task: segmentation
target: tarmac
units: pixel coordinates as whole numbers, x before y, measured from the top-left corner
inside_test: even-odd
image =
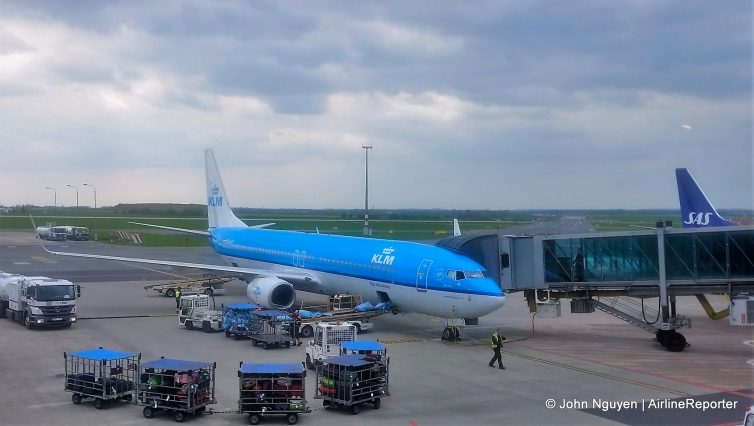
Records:
[[[347,411],[323,410],[321,400],[314,399],[314,373],[307,376],[306,395],[313,412],[302,415],[298,423],[309,425],[353,424],[422,426],[427,425],[739,425],[754,396],[754,330],[729,326],[728,320],[710,321],[694,298],[678,298],[678,312],[692,319],[693,328],[682,331],[691,345],[681,353],[666,352],[649,334],[603,313],[571,314],[565,302],[561,318],[547,319],[532,317],[521,294],[510,294],[504,308],[480,319],[480,326],[463,328],[461,341],[452,343],[439,340],[445,320],[415,314],[383,315],[374,319],[374,330],[360,335],[361,340],[379,339],[386,345],[390,359],[390,396],[384,399],[379,411],[367,406],[356,417]],[[43,252],[32,232],[0,232],[0,271],[69,279],[83,288],[78,309],[80,320],[70,329],[28,330],[10,321],[0,321],[0,425],[116,425],[175,422],[169,415],[144,420],[141,408],[124,402],[96,410],[91,402],[74,405],[64,387],[63,353],[99,347],[141,353],[143,361],[165,357],[217,362],[217,368],[216,413],[186,420],[193,424],[222,425],[248,424],[245,416],[232,413],[237,407],[239,362],[303,362],[304,346],[263,350],[247,341],[227,339],[222,333],[210,334],[182,329],[177,323],[174,300],[143,289],[144,285],[174,281],[196,272],[126,263],[54,256]],[[219,258],[208,248],[150,248],[70,241],[46,243],[58,250],[219,264]],[[492,331],[499,326],[509,341],[503,348],[504,371],[487,365],[493,354],[488,340]],[[237,280],[226,285],[226,295],[214,297],[217,305],[245,301],[245,283]],[[286,424],[282,416],[263,419],[264,424]],[[725,307],[725,298],[712,296],[712,304],[719,309]],[[310,299],[320,297],[309,293],[299,293],[299,298]]]

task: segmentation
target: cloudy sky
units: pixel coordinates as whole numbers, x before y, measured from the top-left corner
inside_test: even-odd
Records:
[[[677,208],[674,167],[688,167],[718,208],[752,208],[752,7],[750,1],[475,1],[352,2],[348,1],[75,1],[0,1],[0,204],[52,204],[52,187],[56,188],[58,204],[75,205],[75,191],[66,184],[78,185],[81,205],[92,205],[92,191],[82,183],[96,185],[99,206],[127,202],[205,202],[202,149],[213,148],[233,205],[250,207],[353,208],[363,207],[364,143],[370,144],[370,205],[377,208],[479,208],[502,209],[547,208]]]

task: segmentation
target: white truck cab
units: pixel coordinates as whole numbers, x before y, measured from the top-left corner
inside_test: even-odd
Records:
[[[324,359],[335,356],[339,356],[341,352],[341,343],[345,341],[355,341],[357,338],[357,329],[355,325],[350,322],[342,322],[338,323],[328,322],[320,322],[315,326],[313,339],[309,341],[305,349],[306,355],[306,366],[312,371],[316,364],[320,364]]]

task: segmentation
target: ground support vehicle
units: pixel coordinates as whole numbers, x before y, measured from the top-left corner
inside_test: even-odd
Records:
[[[329,297],[327,304],[321,304],[319,305],[302,303],[297,310],[301,318],[299,329],[299,336],[303,338],[310,338],[313,336],[315,327],[318,322],[325,321],[333,322],[338,321],[347,321],[352,323],[356,328],[358,333],[371,329],[373,326],[369,319],[383,314],[389,311],[387,304],[381,304],[374,306],[366,302],[362,302],[361,296],[357,295],[337,295]]]
[[[240,398],[238,412],[249,415],[249,423],[253,425],[258,424],[265,415],[285,415],[288,424],[292,425],[298,422],[299,414],[312,412],[305,399],[305,380],[306,372],[302,364],[263,364],[241,363],[238,373]]]
[[[386,357],[386,347],[378,341],[345,341],[341,343],[341,355],[362,355],[368,358],[368,359],[380,361]]]
[[[200,329],[205,332],[216,332],[223,331],[223,312],[210,309],[210,297],[202,294],[200,295],[182,296],[180,300],[180,308],[178,318],[179,325],[184,326],[187,330]]]
[[[266,349],[273,346],[281,346],[290,347],[294,341],[292,336],[287,332],[288,328],[284,326],[293,320],[287,312],[278,310],[261,310],[252,313],[252,320],[249,324],[249,332],[248,336],[254,346],[261,343],[262,347]]]
[[[222,326],[225,331],[226,337],[233,337],[236,339],[249,337],[249,325],[252,320],[254,311],[263,310],[258,305],[246,303],[234,303],[232,304],[228,304],[223,315],[223,322]]]
[[[139,365],[139,379],[137,389],[137,405],[144,405],[143,414],[144,418],[151,418],[160,412],[165,411],[171,412],[177,422],[182,422],[189,415],[197,415],[206,411],[207,405],[216,404],[215,393],[215,375],[216,363],[160,358]]]
[[[37,327],[70,327],[76,320],[76,300],[80,295],[80,287],[73,285],[70,281],[43,277],[30,277],[0,272],[0,317],[5,317],[18,322],[30,329]]]
[[[360,412],[362,404],[369,403],[376,409],[380,408],[382,398],[389,395],[389,376],[388,372],[389,358],[383,358],[379,360],[370,355],[351,354],[326,359],[316,369],[316,381],[317,385],[314,398],[323,400],[323,408],[348,408],[354,416]]]
[[[41,226],[36,228],[36,233],[40,239],[55,241],[65,241],[67,237],[67,232],[66,227],[62,226],[56,226],[53,224],[49,224],[46,226]]]
[[[84,398],[93,398],[95,408],[100,409],[104,406],[106,402],[120,400],[133,401],[135,397],[137,367],[142,355],[101,348],[69,353],[64,352],[65,368],[65,390],[72,393],[71,399],[74,404],[80,404]]]
[[[89,230],[87,227],[69,226],[63,226],[66,230],[66,239],[74,241],[89,241]]]
[[[315,365],[319,365],[325,358],[341,355],[341,343],[348,341],[355,341],[357,337],[356,327],[349,322],[339,323],[321,322],[316,325],[314,333],[314,338],[308,342],[305,348],[306,358],[305,364],[308,369],[315,370]]]
[[[198,294],[205,294],[209,296],[214,295],[219,295],[224,293],[224,284],[236,279],[232,277],[223,277],[221,278],[212,277],[208,278],[190,279],[182,281],[178,281],[170,283],[149,285],[144,287],[145,290],[150,290],[155,291],[167,297],[175,297],[176,291],[179,289],[182,295]]]

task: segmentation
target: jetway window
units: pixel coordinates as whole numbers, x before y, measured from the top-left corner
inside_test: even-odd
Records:
[[[658,279],[659,269],[656,263],[657,253],[657,241],[655,236],[617,237],[567,239],[547,240],[543,241],[545,269],[545,282],[582,282],[654,280]]]
[[[739,233],[729,233],[728,246],[730,261],[730,274],[732,278],[750,277],[754,276],[754,235],[741,232]]]

